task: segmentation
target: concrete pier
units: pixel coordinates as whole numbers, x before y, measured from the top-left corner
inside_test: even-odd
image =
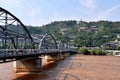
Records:
[[[61,60],[61,54],[52,54],[50,55],[45,55],[45,59],[48,61],[57,61]]]
[[[42,70],[42,66],[44,66],[45,65],[51,61],[59,61],[64,59],[70,55],[69,53],[60,53],[58,54],[59,53],[55,54],[45,55],[38,58],[28,59],[21,60],[17,61],[14,62],[14,69],[15,73],[22,72],[38,72]]]
[[[60,53],[59,54],[47,55],[45,57],[46,60],[49,61],[58,61],[64,59],[71,54],[67,53],[64,53],[66,54]]]
[[[16,61],[14,63],[14,70],[16,73],[19,72],[37,72],[41,71],[42,63],[42,59],[40,58],[36,58],[38,59],[28,59]]]

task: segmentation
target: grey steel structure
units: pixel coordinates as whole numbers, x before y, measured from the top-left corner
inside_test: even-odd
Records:
[[[72,50],[68,48],[63,46],[61,43],[62,42],[57,42],[53,35],[49,34],[41,35],[43,36],[39,35],[42,37],[38,37],[32,36],[31,35],[25,25],[15,16],[8,11],[0,7],[0,63],[2,63],[16,60],[23,59],[27,58],[36,57],[46,54],[51,54],[55,53],[55,54],[59,53],[72,52],[77,52],[76,50]],[[14,26],[15,31],[11,30],[13,29]]]

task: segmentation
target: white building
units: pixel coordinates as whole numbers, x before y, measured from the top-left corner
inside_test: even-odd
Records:
[[[120,56],[120,51],[113,51],[113,55],[116,56]]]

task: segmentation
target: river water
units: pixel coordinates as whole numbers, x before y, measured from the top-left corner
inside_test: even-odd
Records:
[[[120,80],[120,68],[119,70],[120,64],[120,57],[110,56],[91,56],[77,55],[73,55],[75,56],[70,56],[65,59],[58,62],[50,62],[45,66],[43,67],[41,72],[27,73],[20,73],[14,74],[13,70],[13,62],[8,63],[0,64],[0,80]]]
[[[0,64],[0,80],[66,80],[68,79],[61,79],[61,75],[62,77],[64,76],[66,78],[67,75],[64,75],[63,72],[63,71],[72,67],[73,66],[73,62],[70,61],[74,60],[73,56],[69,56],[71,57],[68,57],[65,59],[58,62],[56,62],[52,61],[45,65],[43,67],[41,72],[37,72],[25,73],[14,73],[13,64],[13,62],[6,63],[2,64]],[[79,64],[74,64],[77,65],[79,66]],[[73,78],[72,80],[74,80]],[[78,78],[77,80],[79,80]]]
[[[55,67],[57,63],[58,62],[54,62],[52,61],[48,63],[49,64],[44,65],[41,72],[37,72],[25,73],[27,72],[16,73],[14,72],[13,63],[14,62],[4,63],[0,64],[0,80],[49,80],[49,76],[46,72],[46,71]]]
[[[47,64],[42,64],[45,66],[42,67],[42,71],[40,72],[33,72],[29,73],[23,72],[19,73],[15,73],[14,70],[13,63],[15,62],[11,62],[5,63],[0,64],[0,80],[42,80],[46,79],[50,80],[48,78],[48,74],[47,74],[44,72],[50,69],[55,67],[57,62],[51,61],[52,62],[47,62]],[[46,63],[44,60],[42,61],[45,63]]]
[[[13,76],[13,62],[8,62],[10,63],[4,63],[0,64],[0,80],[12,80]]]

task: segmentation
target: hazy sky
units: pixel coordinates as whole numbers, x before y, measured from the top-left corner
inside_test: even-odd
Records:
[[[9,11],[16,16],[26,25],[31,25],[38,26],[49,23],[55,21],[74,20],[78,20],[78,21],[82,19],[82,20],[87,21],[94,21],[103,20],[116,21],[120,21],[120,0],[0,0],[0,7],[7,9]]]

